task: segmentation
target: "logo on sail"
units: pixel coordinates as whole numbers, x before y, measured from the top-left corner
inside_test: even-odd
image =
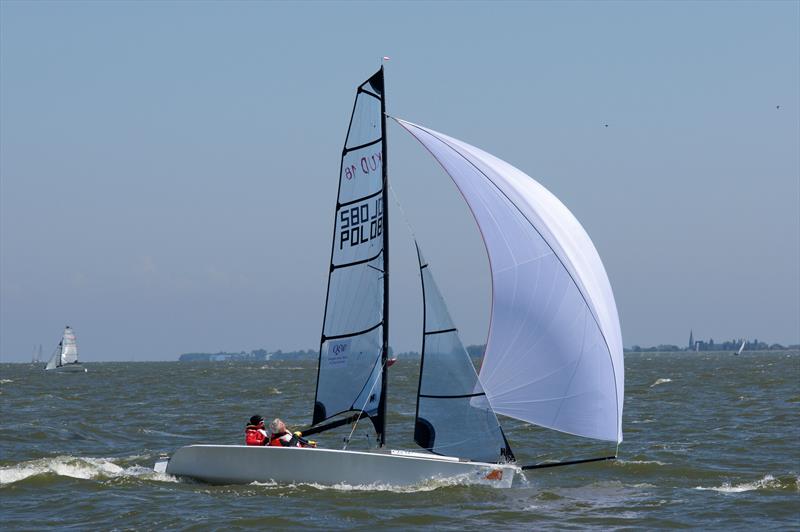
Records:
[[[343,340],[333,341],[329,342],[326,360],[326,367],[333,368],[335,367],[340,368],[347,366],[350,350],[350,339],[345,339]]]

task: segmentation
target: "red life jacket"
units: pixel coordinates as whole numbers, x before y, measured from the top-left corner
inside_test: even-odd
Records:
[[[248,425],[246,428],[246,445],[251,446],[262,446],[266,445],[267,436],[265,435],[264,431],[257,426]]]
[[[294,446],[291,441],[287,442],[280,439],[290,433],[285,432],[281,434],[275,434],[271,436],[268,445],[271,446]]]

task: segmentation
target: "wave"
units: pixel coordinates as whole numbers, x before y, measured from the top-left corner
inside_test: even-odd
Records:
[[[650,388],[654,387],[661,384],[672,382],[672,379],[666,378],[658,378],[654,383],[650,385]]]
[[[342,483],[329,485],[314,483],[292,483],[288,484],[273,482],[253,482],[248,485],[268,488],[295,489],[310,488],[322,491],[357,492],[365,491],[374,492],[413,493],[428,492],[443,488],[462,486],[469,486],[484,485],[483,482],[476,482],[472,475],[467,474],[443,479],[433,479],[413,485],[393,485],[389,483],[352,484]],[[496,485],[491,481],[486,481],[485,485],[494,489]]]
[[[125,461],[125,459],[98,458],[66,456],[48,457],[12,465],[0,467],[0,487],[16,483],[32,477],[47,475],[54,475],[85,480],[96,479],[136,478],[164,482],[178,482],[177,478],[163,473],[157,473],[151,468],[139,465],[124,467],[117,464],[112,460]],[[127,459],[141,459],[139,455]]]
[[[693,489],[708,491],[716,491],[722,493],[739,493],[763,489],[774,490],[792,489],[791,482],[784,482],[768,474],[759,480],[752,482],[747,482],[735,485],[725,481],[721,486],[715,487],[706,487],[698,486]],[[800,490],[800,477],[794,479],[794,489]]]
[[[11,379],[0,379],[0,384],[12,383],[15,382]]]
[[[137,429],[141,432],[147,434],[151,434],[172,437],[187,439],[196,439],[196,436],[178,434],[162,431],[150,429]]]
[[[614,461],[614,463],[622,466],[629,465],[656,465],[661,466],[670,465],[667,463],[656,460],[626,460],[618,459]]]

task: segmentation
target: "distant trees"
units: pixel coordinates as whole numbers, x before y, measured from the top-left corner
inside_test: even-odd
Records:
[[[749,341],[741,339],[734,339],[719,343],[715,343],[712,337],[707,342],[702,340],[696,340],[691,348],[681,348],[677,346],[669,344],[662,344],[657,346],[645,347],[638,345],[634,345],[624,350],[627,352],[664,352],[687,351],[699,351],[703,352],[712,351],[732,351],[737,352],[740,348],[744,340],[745,344],[744,351],[794,350],[800,349],[800,345],[791,345],[787,346],[777,343],[769,344],[755,340]]]

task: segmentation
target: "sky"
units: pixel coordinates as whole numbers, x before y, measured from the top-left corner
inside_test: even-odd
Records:
[[[381,2],[231,3],[197,2],[22,2],[0,1],[0,361],[28,361],[36,344],[49,356],[67,323],[75,329],[82,360],[174,360],[182,352],[317,349],[321,328],[340,155],[356,87],[376,70],[386,55],[387,112],[454,136],[507,160],[542,183],[576,215],[598,248],[614,290],[625,345],[687,344],[690,328],[697,338],[721,340],[743,337],[787,344],[800,342],[800,2],[479,2],[403,3]],[[449,178],[421,147],[394,123],[388,126],[389,179],[403,210],[392,206],[391,344],[397,351],[420,350],[421,297],[410,226],[431,265],[466,345],[486,342],[491,294],[488,260],[475,223]]]

